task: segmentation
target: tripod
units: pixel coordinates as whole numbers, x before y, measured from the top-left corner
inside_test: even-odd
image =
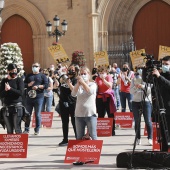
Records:
[[[169,135],[168,132],[168,128],[165,115],[165,111],[163,102],[159,88],[158,82],[156,78],[150,73],[147,73],[146,83],[145,88],[143,95],[143,99],[141,103],[141,106],[139,110],[139,118],[137,122],[137,126],[135,139],[134,143],[133,150],[130,161],[129,168],[132,168],[134,163],[133,161],[135,154],[135,150],[137,138],[137,134],[139,130],[140,126],[141,119],[141,115],[143,112],[145,101],[144,99],[146,98],[146,92],[148,84],[148,82],[153,85],[152,89],[153,89],[152,95],[153,93],[154,98],[152,98],[153,108],[154,108],[153,117],[157,125],[158,122],[160,129],[160,131],[156,125],[158,140],[158,141],[160,144],[161,151],[167,151],[169,147],[170,141]],[[150,161],[151,165],[153,165],[152,161],[151,163]],[[160,163],[159,166],[161,166]],[[167,146],[167,150],[166,148]]]

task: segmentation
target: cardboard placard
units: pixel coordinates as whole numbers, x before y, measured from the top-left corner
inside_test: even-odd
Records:
[[[44,127],[51,128],[52,127],[53,113],[54,112],[41,112],[41,120],[42,118],[41,125]],[[32,127],[35,127],[35,113],[33,114],[32,123]]]
[[[0,158],[27,158],[28,139],[28,134],[0,134]]]
[[[168,56],[170,55],[170,47],[159,45],[159,49],[158,60],[162,59],[163,57]]]
[[[66,152],[66,154],[64,163],[72,163],[78,161],[86,162],[89,161],[95,161],[90,164],[98,164],[100,159],[100,156],[102,148],[103,140],[69,140]]]
[[[115,125],[120,127],[123,128],[132,128],[133,117],[133,113],[131,112],[115,112],[114,115],[115,121]]]
[[[112,136],[112,132],[113,122],[113,118],[98,118],[97,121],[97,136]]]

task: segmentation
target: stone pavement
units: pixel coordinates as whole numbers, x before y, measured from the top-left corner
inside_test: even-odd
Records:
[[[116,129],[116,136],[110,137],[98,137],[98,139],[103,140],[103,145],[99,164],[95,165],[91,164],[87,164],[79,166],[77,166],[70,164],[65,164],[64,161],[67,146],[58,147],[58,143],[62,141],[62,128],[61,120],[57,112],[54,112],[54,116],[52,128],[42,128],[39,136],[33,135],[35,129],[31,128],[29,137],[28,142],[28,149],[27,158],[0,158],[0,170],[40,170],[65,169],[72,169],[89,170],[93,169],[95,170],[122,169],[124,168],[116,168],[116,158],[119,153],[128,151],[132,151],[133,147],[132,143],[133,144],[135,136],[134,129]],[[142,145],[136,147],[136,151],[150,150],[153,148],[148,145],[148,141],[146,136],[142,136]],[[73,129],[70,123],[69,139],[74,139]],[[0,126],[0,134],[4,134],[7,132]],[[142,120],[142,129],[141,133],[143,134],[144,124]],[[53,109],[54,111],[54,106]]]

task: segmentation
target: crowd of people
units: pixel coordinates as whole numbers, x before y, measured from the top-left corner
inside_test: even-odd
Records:
[[[122,69],[117,66],[117,63],[113,63],[109,68],[101,67],[100,68],[94,67],[91,72],[88,67],[80,67],[72,63],[69,67],[58,64],[56,68],[52,63],[48,69],[42,69],[39,63],[36,62],[32,64],[32,72],[21,78],[17,76],[17,66],[14,64],[8,64],[8,76],[1,81],[0,92],[0,96],[3,103],[2,111],[0,116],[3,118],[8,134],[17,133],[29,133],[31,119],[25,121],[24,131],[22,131],[21,126],[22,117],[27,110],[31,116],[34,109],[35,115],[36,125],[34,129],[34,134],[39,136],[41,124],[41,112],[51,112],[51,107],[55,105],[61,117],[63,134],[63,138],[59,145],[59,146],[68,145],[69,121],[70,116],[76,139],[82,139],[87,132],[92,140],[97,140],[97,117],[103,118],[107,115],[109,118],[113,118],[112,136],[115,136],[115,126],[114,113],[117,111],[126,112],[126,103],[128,103],[129,111],[134,113],[135,130],[137,138],[137,144],[141,145],[140,124],[141,115],[143,114],[148,134],[148,142],[150,146],[152,143],[152,93],[153,83],[147,83],[143,80],[142,69],[137,67],[135,71],[131,71],[129,64],[125,62],[122,66]],[[170,100],[170,93],[166,93],[170,88],[170,57],[168,56],[162,59],[162,70],[158,71],[155,67],[152,71],[152,74],[156,76],[160,85],[160,90],[163,96],[164,104],[167,111],[166,118],[169,122],[170,117],[168,112],[170,108],[168,101]],[[54,93],[57,93],[59,98],[59,102],[55,104]],[[170,132],[170,127],[168,123],[169,134]],[[87,131],[85,130],[87,126]]]

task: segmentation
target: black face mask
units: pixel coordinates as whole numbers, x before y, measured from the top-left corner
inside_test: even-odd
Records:
[[[12,73],[10,72],[9,74],[11,78],[15,78],[17,76],[17,72]]]
[[[124,72],[128,71],[128,68],[123,68],[122,71]]]
[[[75,71],[71,70],[68,70],[68,75],[75,75],[76,74]]]

